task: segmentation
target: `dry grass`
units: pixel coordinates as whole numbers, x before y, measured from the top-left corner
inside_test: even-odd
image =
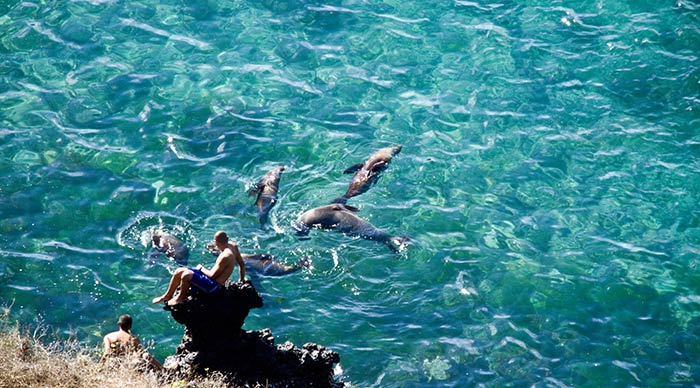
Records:
[[[5,309],[5,313],[0,313],[0,388],[93,388],[97,387],[112,388],[230,388],[221,379],[213,378],[190,381],[168,379],[150,372],[142,373],[136,370],[127,362],[111,362],[102,366],[99,362],[99,349],[89,349],[74,341],[49,341],[46,329],[38,329],[33,332],[22,332],[17,324],[9,324],[9,311]]]

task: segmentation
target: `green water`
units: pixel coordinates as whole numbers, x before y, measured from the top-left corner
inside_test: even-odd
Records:
[[[160,360],[173,353],[183,329],[150,300],[162,292],[176,263],[147,259],[147,234],[158,227],[184,238],[192,253],[191,264],[214,262],[204,249],[216,230],[225,229],[246,253],[268,252],[291,264],[308,255],[312,267],[286,277],[254,277],[266,305],[250,314],[244,329],[271,328],[278,342],[318,342],[340,353],[339,379],[358,387],[602,387],[682,387],[700,384],[700,210],[700,4],[696,1],[507,1],[487,3],[466,1],[349,1],[326,3],[290,1],[0,1],[0,299],[25,324],[43,324],[95,346],[123,312],[133,315],[136,332]],[[384,230],[413,239],[410,249],[397,255],[380,243],[314,230],[307,241],[296,238],[290,224],[302,211],[325,204],[345,192],[350,178],[341,171],[391,143],[404,145],[374,188],[350,201],[363,217]],[[279,165],[287,165],[269,224],[261,228],[248,189],[262,174]]]

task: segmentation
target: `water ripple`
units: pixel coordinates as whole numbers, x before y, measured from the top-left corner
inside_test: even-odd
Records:
[[[20,252],[12,251],[0,250],[0,255],[7,257],[19,257],[23,258],[44,261],[52,261],[55,259],[53,256],[45,254]]]
[[[104,255],[117,253],[113,250],[87,249],[73,246],[61,241],[49,241],[42,244],[45,246],[61,248],[69,251],[86,254],[98,254],[96,255],[104,254]]]
[[[198,40],[193,38],[177,34],[173,34],[169,32],[129,18],[121,18],[120,21],[123,25],[140,29],[147,32],[160,36],[165,37],[171,40],[188,44],[193,46],[201,50],[208,50],[211,48],[210,44]]]

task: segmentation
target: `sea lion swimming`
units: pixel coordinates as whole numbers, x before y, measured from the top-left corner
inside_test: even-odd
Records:
[[[269,254],[250,254],[240,253],[247,271],[267,276],[283,276],[297,271],[302,268],[308,268],[310,263],[307,257],[303,257],[295,265],[290,265],[274,260],[274,256]],[[208,244],[209,252],[216,256],[221,252],[212,244]]]
[[[299,235],[307,235],[311,228],[334,229],[352,236],[357,236],[366,239],[378,241],[386,244],[394,251],[398,251],[404,249],[409,241],[408,237],[398,236],[393,236],[376,227],[369,222],[361,218],[354,214],[359,209],[342,204],[334,203],[332,204],[318,207],[309,210],[299,216],[293,225]]]
[[[285,170],[285,166],[279,166],[268,172],[252,187],[248,194],[250,196],[257,195],[256,201],[255,203],[258,209],[259,219],[261,225],[266,222],[270,211],[277,201],[277,195],[281,172]]]
[[[293,265],[288,265],[274,260],[274,256],[267,254],[242,254],[242,257],[247,270],[267,276],[283,276],[295,272],[300,269],[309,267],[309,262],[307,258],[302,258],[300,261]]]
[[[359,195],[367,191],[370,187],[376,183],[380,175],[387,167],[392,158],[401,151],[403,145],[397,145],[379,149],[368,158],[365,162],[354,165],[345,170],[344,174],[354,173],[346,193],[342,196],[334,200],[333,203],[345,204],[349,198]]]
[[[152,257],[159,254],[164,254],[171,259],[182,265],[186,265],[189,258],[189,250],[182,240],[170,234],[159,230],[155,230],[152,235],[152,250],[148,257]]]

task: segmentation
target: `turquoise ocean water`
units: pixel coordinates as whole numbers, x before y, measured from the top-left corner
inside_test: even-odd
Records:
[[[255,277],[266,306],[251,312],[244,329],[271,328],[278,342],[318,342],[340,353],[339,378],[357,387],[629,387],[682,387],[700,384],[700,11],[696,0],[656,1],[334,1],[65,1],[5,0],[0,2],[0,296],[14,318],[28,325],[43,324],[95,347],[123,312],[135,317],[135,331],[161,360],[174,352],[183,330],[149,300],[162,292],[176,263],[147,258],[147,234],[158,227],[184,238],[192,252],[191,264],[214,262],[204,249],[216,230],[225,229],[246,253],[271,253],[290,264],[308,255],[312,267],[285,277]],[[397,255],[379,243],[319,230],[299,241],[290,224],[302,212],[343,194],[351,177],[341,171],[391,143],[405,146],[370,192],[349,200],[373,225],[412,239],[411,248]],[[269,224],[261,229],[248,189],[265,171],[287,165]]]

